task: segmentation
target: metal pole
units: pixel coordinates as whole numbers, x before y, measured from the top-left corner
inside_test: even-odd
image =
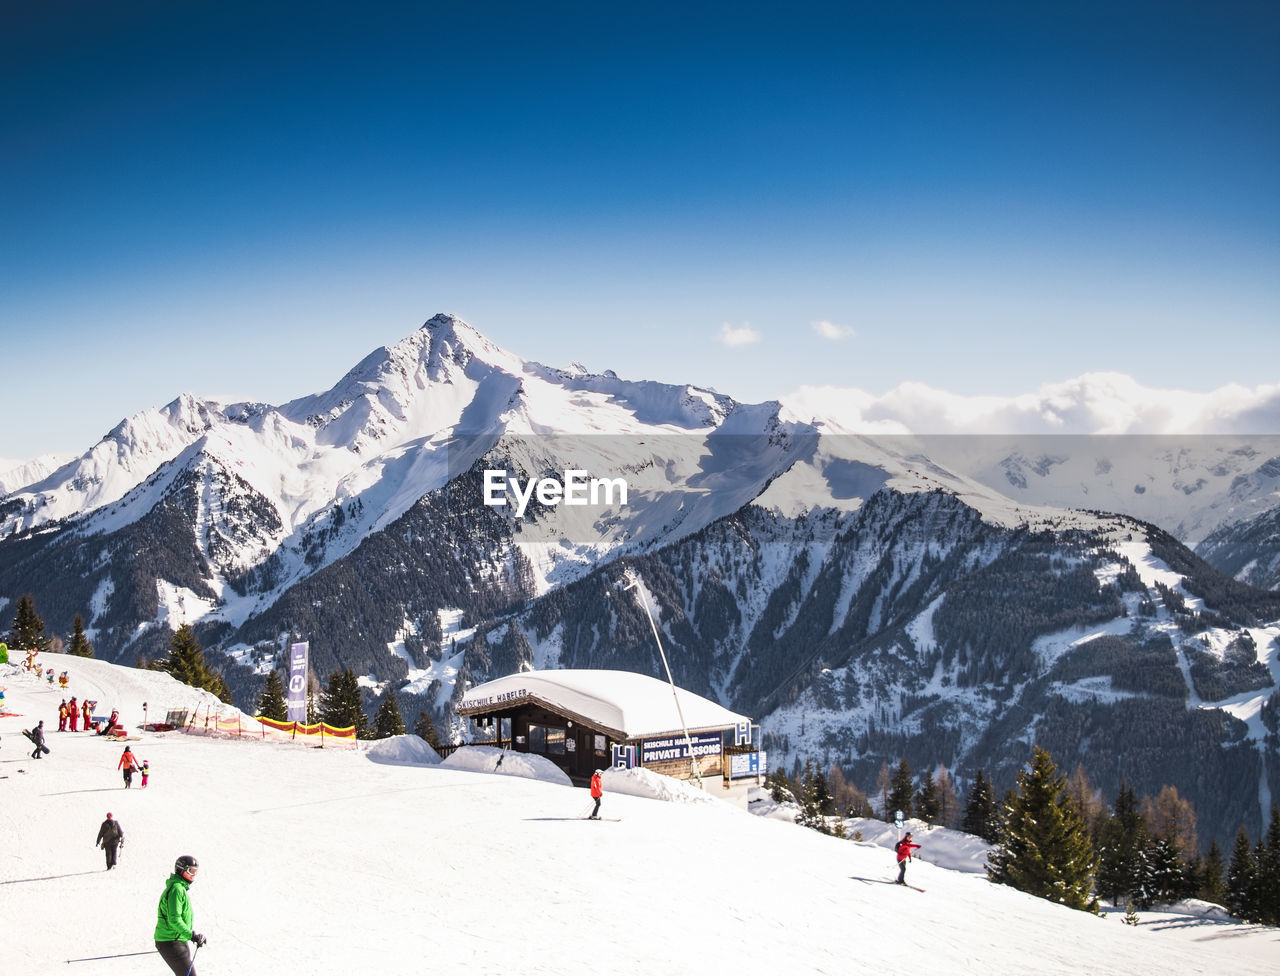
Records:
[[[678,697],[675,685],[656,625],[637,575],[628,568],[627,575],[629,582],[625,589],[637,589],[650,624],[672,691],[673,698],[686,740],[690,755],[691,765],[691,778],[696,781],[701,789],[702,783],[696,755]]]

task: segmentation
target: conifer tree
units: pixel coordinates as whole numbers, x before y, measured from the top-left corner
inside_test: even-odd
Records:
[[[938,812],[938,806],[937,789],[932,770],[926,770],[922,777],[920,788],[913,799],[913,808],[917,817],[929,823],[937,822]]]
[[[267,674],[258,704],[258,715],[276,721],[282,722],[287,720],[287,703],[284,691],[283,681],[278,671],[274,669]]]
[[[34,599],[31,594],[23,594],[16,605],[14,618],[8,640],[9,646],[15,650],[30,650],[45,651],[49,649],[50,638],[44,634],[45,625],[35,608]]]
[[[1256,903],[1256,869],[1248,835],[1242,825],[1237,834],[1227,873],[1225,906],[1233,916],[1249,921],[1257,921]]]
[[[1179,900],[1189,893],[1186,868],[1176,844],[1167,837],[1157,837],[1152,842],[1145,855],[1139,896],[1136,900],[1138,907],[1148,909],[1157,904],[1170,904]]]
[[[340,672],[336,669],[330,674],[327,687],[321,698],[320,707],[320,720],[336,728],[346,728],[355,727],[357,738],[368,738],[368,721],[363,709],[363,704],[360,690],[356,677],[349,667]]]
[[[1035,746],[1030,769],[1019,773],[1017,790],[1003,816],[1000,841],[988,859],[988,873],[991,880],[1070,907],[1096,913],[1098,909],[1092,890],[1097,863],[1086,826],[1067,795],[1064,776],[1059,775],[1049,753]]]
[[[425,740],[433,749],[438,749],[440,744],[437,730],[430,716],[427,711],[421,710],[414,726],[414,733]]]
[[[1280,805],[1273,803],[1270,810],[1270,819],[1265,841],[1259,843],[1260,852],[1255,859],[1257,878],[1256,887],[1258,894],[1258,914],[1261,921],[1266,925],[1280,926]]]
[[[1210,847],[1199,872],[1200,885],[1198,895],[1201,899],[1220,905],[1225,905],[1226,897],[1226,888],[1224,876],[1224,855],[1216,840],[1211,841]]]
[[[813,800],[816,811],[820,816],[830,816],[836,813],[834,798],[826,776],[820,767],[815,764],[812,773],[812,786]]]
[[[231,702],[231,694],[220,672],[210,669],[205,661],[202,649],[190,624],[184,624],[171,637],[169,643],[170,654],[166,659],[157,663],[155,667],[170,674],[181,682],[195,688],[201,688],[212,692],[224,702]]]
[[[83,619],[80,614],[76,614],[73,621],[73,631],[68,649],[68,653],[74,656],[89,658],[94,658],[93,648],[85,633]]]
[[[1115,811],[1103,829],[1098,876],[1098,894],[1118,906],[1128,899],[1141,899],[1146,851],[1149,845],[1149,836],[1145,821],[1138,809],[1134,791],[1122,782],[1116,801]]]
[[[961,826],[962,830],[980,837],[990,843],[995,844],[999,837],[999,816],[992,788],[981,769],[976,774],[973,785],[970,791]]]
[[[912,772],[906,759],[902,757],[893,774],[891,785],[887,798],[887,804],[884,814],[885,820],[893,822],[897,811],[901,811],[905,820],[911,818],[913,814],[912,802],[915,791]]]
[[[405,735],[406,731],[394,692],[389,690],[386,694],[375,715],[374,721],[373,738],[381,739],[399,735]]]

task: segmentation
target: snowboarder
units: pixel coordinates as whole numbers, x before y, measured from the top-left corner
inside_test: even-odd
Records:
[[[196,976],[193,959],[186,943],[194,942],[198,949],[206,943],[205,936],[193,931],[193,915],[188,890],[198,871],[197,859],[189,855],[182,855],[176,859],[172,875],[168,879],[159,901],[157,912],[158,919],[154,935],[156,949],[176,976]]]
[[[599,813],[603,791],[602,786],[602,769],[596,769],[590,781],[590,795],[594,799],[595,803],[593,810],[588,819],[599,819]]]
[[[78,724],[80,715],[79,704],[76,698],[73,696],[68,705],[68,715],[70,731],[74,732],[78,731]]]
[[[44,737],[43,720],[40,720],[35,728],[30,731],[29,736],[35,747],[32,754],[32,759],[40,759],[48,750],[45,744]]]
[[[131,788],[132,776],[134,770],[139,768],[136,758],[131,751],[131,747],[126,746],[122,755],[118,763],[118,769],[122,769],[124,782],[126,789]]]
[[[144,760],[141,767],[141,773],[142,777],[141,782],[141,787],[146,788],[148,784],[149,770],[149,762]]]
[[[117,864],[117,848],[123,845],[124,833],[118,822],[113,819],[112,813],[108,812],[98,832],[96,846],[105,850],[106,862],[106,869],[110,870]]]
[[[895,884],[905,885],[905,874],[908,862],[912,856],[912,851],[920,849],[920,845],[912,843],[912,833],[908,831],[895,846],[895,850],[899,867],[899,873]]]

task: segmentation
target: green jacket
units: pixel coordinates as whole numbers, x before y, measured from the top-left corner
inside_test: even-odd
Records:
[[[193,912],[188,894],[189,882],[178,874],[172,874],[167,881],[158,905],[158,919],[154,937],[155,942],[190,941],[193,935]]]

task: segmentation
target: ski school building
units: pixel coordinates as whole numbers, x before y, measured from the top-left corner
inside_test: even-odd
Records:
[[[646,675],[610,670],[569,669],[520,672],[479,685],[467,691],[456,710],[482,730],[492,730],[494,745],[547,757],[576,781],[585,781],[595,769],[608,766],[641,767],[677,778],[693,778],[695,761],[699,777],[722,777],[726,786],[732,778],[758,777],[764,774],[764,754],[752,743],[758,730],[750,720],[702,697]]]

